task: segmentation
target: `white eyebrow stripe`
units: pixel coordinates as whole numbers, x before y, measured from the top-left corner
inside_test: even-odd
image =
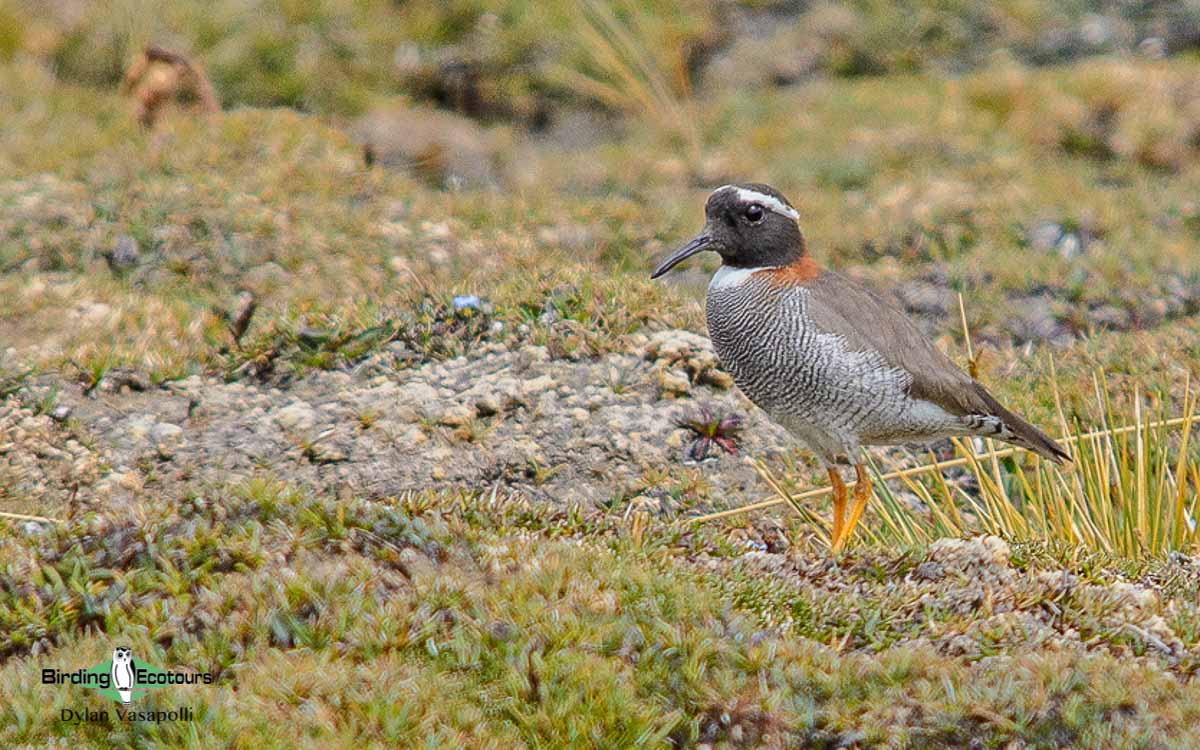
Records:
[[[726,185],[719,188],[715,192],[727,189],[735,190],[740,200],[746,202],[756,202],[773,211],[797,221],[800,219],[797,211],[775,197],[733,185]]]

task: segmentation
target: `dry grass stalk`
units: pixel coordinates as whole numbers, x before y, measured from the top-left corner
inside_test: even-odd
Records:
[[[0,518],[4,518],[12,520],[23,521],[29,521],[47,523],[63,524],[66,522],[59,519],[36,515],[32,515],[13,513],[0,511]]]
[[[1148,422],[1142,410],[1140,388],[1135,388],[1133,424],[1116,427],[1118,421],[1103,373],[1097,373],[1092,381],[1104,428],[1073,436],[1063,409],[1054,362],[1050,360],[1051,381],[1060,427],[1074,462],[1064,468],[1036,459],[1031,470],[1016,461],[1005,467],[1000,460],[1017,454],[1018,448],[997,449],[992,439],[984,440],[985,452],[975,452],[963,438],[953,441],[961,457],[941,463],[931,456],[929,464],[883,474],[872,466],[878,495],[876,528],[865,527],[862,532],[871,541],[891,540],[909,544],[929,543],[934,538],[981,531],[1013,539],[1052,538],[1077,546],[1135,556],[1200,547],[1197,498],[1200,493],[1200,463],[1188,460],[1192,424],[1199,419],[1189,380],[1184,385],[1183,416]],[[702,523],[787,503],[822,532],[825,526],[803,502],[831,493],[828,486],[793,495],[760,460],[754,468],[776,494],[776,498],[698,517],[693,520]],[[966,467],[978,489],[972,494],[945,481],[944,470]],[[899,478],[920,502],[920,509],[898,499],[885,482]],[[977,360],[960,296],[960,312],[969,363],[974,371]],[[1173,449],[1167,431],[1183,427],[1178,446]],[[933,474],[933,486],[917,480]]]
[[[560,84],[585,97],[593,99],[617,111],[646,119],[665,131],[675,134],[684,141],[690,164],[699,165],[702,150],[688,83],[687,64],[682,50],[672,57],[672,71],[665,71],[650,52],[651,44],[636,21],[627,23],[618,18],[611,5],[595,0],[584,0],[576,29],[580,46],[588,55],[597,75],[560,65],[551,69],[548,74]],[[632,5],[626,7],[630,18],[636,19],[641,11]]]
[[[1200,415],[1195,414],[1195,397],[1189,397],[1185,416],[1062,437],[1062,442],[1100,447],[1113,445],[1113,438],[1134,433],[1138,434],[1137,441],[1144,442],[1146,433],[1183,426],[1183,436],[1174,476],[1181,478],[1174,490],[1173,510],[1176,518],[1187,525],[1195,525],[1195,514],[1186,512],[1185,501],[1190,476],[1192,486],[1200,488],[1200,466],[1186,462],[1186,451],[1192,424],[1200,420]],[[1003,489],[1005,482],[996,483],[993,473],[985,470],[983,461],[998,461],[989,467],[994,471],[999,467],[998,460],[1014,455],[1021,449],[1007,448],[980,454],[967,451],[965,445],[956,440],[956,444],[964,453],[963,457],[875,475],[876,484],[900,478],[911,491],[920,486],[912,482],[915,477],[934,474],[944,494],[951,491],[942,474],[947,469],[966,467],[990,489],[983,502],[990,504]],[[774,498],[696,517],[691,521],[706,522],[787,504],[810,521],[823,522],[804,505],[804,501],[822,497],[831,493],[830,487],[821,487],[797,494],[790,493],[762,461],[755,461],[755,470],[776,494]],[[1026,484],[1025,489],[1052,494],[1052,508],[1064,513],[1068,508],[1063,490],[1070,491],[1080,486],[1075,480],[1080,478],[1086,487],[1111,481],[1112,473],[1098,470],[1108,462],[1117,460],[1113,453],[1103,452],[1104,463],[1091,463],[1067,474],[1065,470],[1052,469],[1058,480],[1054,488],[1044,484]],[[986,509],[986,513],[1000,529],[1012,535],[1020,512],[1011,503],[994,505]],[[946,507],[934,505],[930,511],[948,525],[962,527],[965,523],[957,508],[952,504]],[[1142,527],[1153,525],[1148,510],[1151,506],[1147,502],[1148,490],[1143,489],[1142,497],[1134,498]],[[1090,524],[1097,533],[1103,528],[1112,529],[1112,519],[1104,517],[1102,508],[1101,525]],[[1139,486],[1146,488],[1148,479],[1144,473],[1136,479]],[[1156,490],[1160,497],[1168,489],[1159,485]],[[1122,488],[1109,484],[1118,495]],[[1041,470],[1048,468],[1044,462],[1038,461]],[[1121,503],[1124,498],[1117,496],[1115,501]],[[1076,472],[1088,474],[1076,478]]]

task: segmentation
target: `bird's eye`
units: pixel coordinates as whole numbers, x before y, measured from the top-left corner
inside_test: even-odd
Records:
[[[745,211],[746,218],[752,223],[757,223],[762,220],[764,214],[764,210],[760,204],[751,204]]]

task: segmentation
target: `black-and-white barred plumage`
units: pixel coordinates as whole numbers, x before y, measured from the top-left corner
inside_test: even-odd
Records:
[[[967,435],[994,430],[999,421],[955,416],[932,403],[910,398],[911,374],[890,365],[878,351],[853,351],[844,337],[822,330],[808,313],[808,290],[802,287],[773,285],[766,274],[750,269],[722,269],[714,276],[706,298],[706,322],[718,356],[747,397],[805,443],[828,463],[843,455],[853,457],[861,444],[902,443],[952,435]]]

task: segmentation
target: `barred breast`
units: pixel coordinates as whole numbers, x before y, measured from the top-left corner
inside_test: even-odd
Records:
[[[723,266],[711,281],[706,298],[706,322],[716,353],[748,398],[827,460],[857,451],[859,445],[901,442],[948,434],[967,434],[963,422],[930,403],[909,398],[910,374],[889,365],[877,351],[850,351],[844,337],[818,328],[807,313],[809,291],[800,285],[774,285],[767,274],[751,269],[735,269]]]

